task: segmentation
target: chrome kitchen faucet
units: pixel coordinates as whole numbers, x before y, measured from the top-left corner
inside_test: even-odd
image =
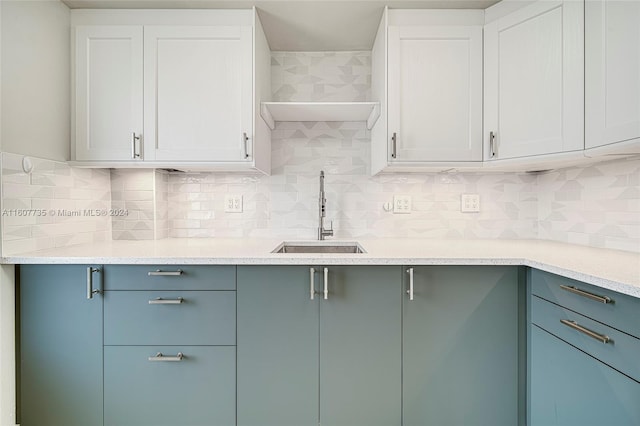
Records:
[[[324,229],[324,218],[326,215],[326,201],[324,189],[324,171],[320,171],[320,178],[319,201],[319,219],[318,236],[318,240],[324,240],[326,236],[333,236],[333,225],[331,221],[331,229]]]

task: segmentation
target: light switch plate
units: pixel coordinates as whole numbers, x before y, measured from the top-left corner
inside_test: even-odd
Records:
[[[411,213],[412,206],[411,197],[410,195],[395,195],[393,203],[393,214],[407,214]]]
[[[480,199],[479,194],[461,194],[461,207],[460,211],[464,213],[469,212],[480,212]]]
[[[224,211],[232,213],[241,213],[243,210],[243,197],[240,195],[226,195],[225,198]]]

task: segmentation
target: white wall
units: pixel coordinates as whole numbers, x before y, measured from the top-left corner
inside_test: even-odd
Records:
[[[58,0],[39,1],[1,0],[1,59],[0,84],[2,88],[0,127],[2,151],[62,161],[69,159],[70,129],[70,13],[68,8]]]
[[[68,8],[58,0],[38,1],[0,0],[0,151],[46,158],[56,160],[65,160],[69,159],[70,125],[70,52],[69,31],[70,13]],[[12,265],[1,265],[0,270],[0,360],[0,426],[15,424],[15,317],[14,269]]]

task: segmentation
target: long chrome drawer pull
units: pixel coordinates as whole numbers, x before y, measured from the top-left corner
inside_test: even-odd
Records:
[[[612,299],[606,296],[601,296],[587,292],[583,290],[576,288],[578,287],[563,285],[559,285],[562,289],[581,296],[606,304],[615,302]]]
[[[158,297],[158,298],[150,300],[147,302],[151,305],[166,305],[171,304],[169,305],[178,304],[182,304],[184,299],[180,297],[176,299],[165,299]]]
[[[100,272],[100,268],[91,267],[87,267],[87,287],[86,289],[87,299],[92,299],[94,294],[100,294],[101,291],[98,289],[94,289],[93,286],[93,274],[96,273]]]
[[[179,269],[175,271],[163,271],[159,269],[157,270],[148,272],[149,277],[150,276],[181,276],[184,272],[180,269]]]
[[[315,285],[314,280],[315,272],[315,268],[310,268],[310,300],[314,300],[315,292]]]
[[[183,360],[184,356],[180,351],[176,356],[166,356],[159,352],[154,356],[148,357],[148,361],[152,361],[173,362],[178,362]]]
[[[414,300],[414,268],[410,268],[406,270],[409,274],[409,289],[406,291],[409,296],[410,301]]]
[[[565,325],[580,332],[605,344],[609,343],[613,343],[612,339],[605,335],[599,334],[579,325],[574,321],[561,319],[560,322]]]
[[[323,285],[324,300],[328,300],[329,297],[328,280],[329,269],[325,267],[323,270],[324,274],[324,287]]]

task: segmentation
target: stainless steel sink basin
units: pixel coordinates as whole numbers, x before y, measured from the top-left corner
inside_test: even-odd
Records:
[[[327,253],[331,254],[352,253],[365,253],[364,249],[356,242],[347,242],[320,241],[316,242],[284,242],[277,246],[271,253],[305,253],[312,254]]]

